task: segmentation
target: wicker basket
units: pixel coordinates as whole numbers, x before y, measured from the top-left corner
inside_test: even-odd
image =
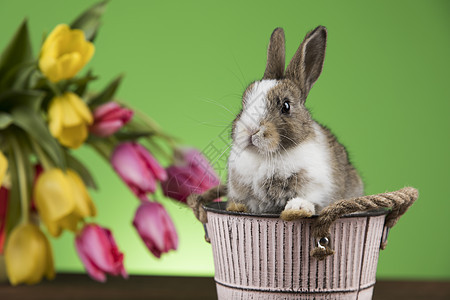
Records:
[[[330,244],[336,252],[322,261],[310,256],[310,252],[316,245],[317,241],[311,234],[314,218],[286,222],[280,219],[278,215],[256,215],[225,211],[226,202],[215,202],[205,206],[208,222],[205,227],[211,243],[213,252],[218,299],[228,300],[233,299],[371,299],[374,285],[379,252],[387,210],[381,209],[369,212],[346,215],[336,220],[330,229]]]

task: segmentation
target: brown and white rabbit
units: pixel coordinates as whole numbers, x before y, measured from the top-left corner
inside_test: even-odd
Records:
[[[285,71],[285,42],[283,29],[277,27],[272,34],[268,48],[267,65],[262,80],[253,82],[243,94],[242,109],[233,122],[232,137],[232,148],[228,161],[228,181],[227,186],[229,203],[227,209],[235,211],[245,211],[253,213],[282,213],[281,217],[286,220],[310,216],[319,212],[326,206],[336,200],[363,195],[363,184],[357,172],[350,162],[345,148],[328,129],[313,120],[305,104],[308,93],[322,72],[326,46],[327,32],[326,27],[320,26],[307,34]]]

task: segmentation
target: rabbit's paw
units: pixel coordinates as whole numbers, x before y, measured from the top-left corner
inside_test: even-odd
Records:
[[[247,208],[244,204],[235,202],[229,202],[226,209],[227,211],[240,212],[246,212],[248,211]]]
[[[306,218],[310,217],[315,214],[315,209],[314,205],[310,202],[301,198],[294,198],[290,200],[289,200],[280,216],[282,220],[289,221],[295,220],[297,219]]]

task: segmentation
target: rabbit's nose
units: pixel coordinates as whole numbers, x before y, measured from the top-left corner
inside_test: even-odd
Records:
[[[250,143],[254,145],[255,146],[257,146],[261,144],[262,134],[264,130],[262,129],[264,128],[259,128],[254,130],[250,137]]]
[[[252,136],[257,134],[261,131],[260,130],[259,128],[252,130],[251,135]]]
[[[255,146],[257,146],[261,143],[261,139],[260,135],[256,134],[255,134],[251,136],[250,139],[250,143]]]
[[[252,130],[250,135],[249,136],[249,143],[255,146],[257,145],[254,143],[258,141],[256,141],[257,137],[258,132],[259,134],[259,129],[255,129],[257,130]]]

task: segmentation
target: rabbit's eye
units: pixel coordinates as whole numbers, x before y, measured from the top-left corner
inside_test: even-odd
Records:
[[[290,105],[288,100],[286,99],[284,99],[284,100],[281,111],[284,114],[288,114],[290,110]]]

